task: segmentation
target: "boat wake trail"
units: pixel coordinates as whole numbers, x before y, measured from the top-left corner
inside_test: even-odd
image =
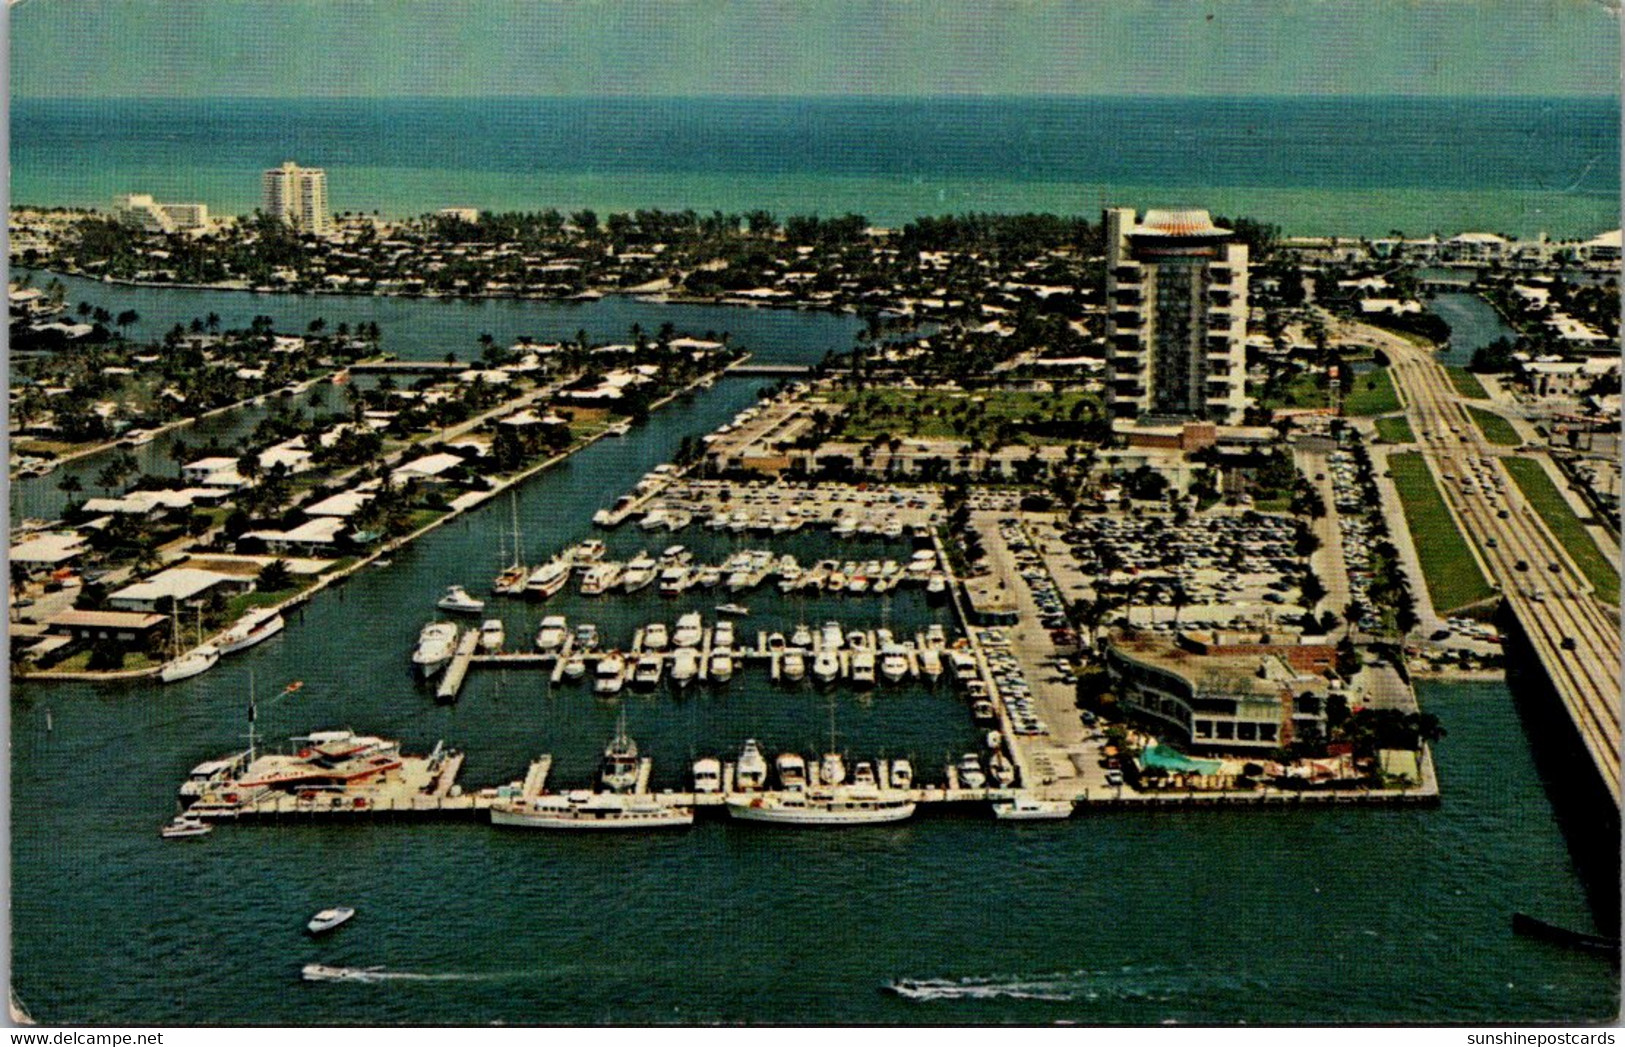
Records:
[[[316,982],[347,982],[369,984],[397,981],[424,982],[453,981],[484,981],[513,976],[493,973],[452,972],[436,973],[390,971],[380,967],[332,967],[323,965],[311,964],[301,970],[302,980]]]
[[[1247,979],[1219,978],[1216,984],[1212,975],[1194,971],[1132,965],[1116,969],[1075,971],[1032,975],[1002,975],[958,978],[900,979],[882,987],[894,995],[915,1002],[1000,999],[1047,1002],[1088,1002],[1100,1000],[1137,1001],[1160,1003],[1218,992],[1256,991],[1259,987]]]

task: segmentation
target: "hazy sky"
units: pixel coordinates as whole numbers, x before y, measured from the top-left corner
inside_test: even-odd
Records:
[[[11,85],[15,96],[258,96],[1172,94],[1614,95],[1619,91],[1618,0],[1103,0],[1079,4],[1040,0],[331,0],[24,0],[11,11]]]

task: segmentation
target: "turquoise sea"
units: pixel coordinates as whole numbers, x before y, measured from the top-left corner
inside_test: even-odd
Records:
[[[12,105],[12,200],[23,204],[107,206],[117,192],[152,192],[161,199],[205,202],[218,212],[241,213],[259,204],[259,172],[288,158],[328,169],[333,208],[409,216],[452,205],[496,209],[768,209],[779,214],[855,212],[892,227],[921,214],[972,211],[1046,211],[1093,215],[1105,204],[1202,206],[1220,214],[1248,214],[1300,235],[1376,235],[1488,229],[1510,234],[1584,238],[1619,226],[1619,108],[1617,99],[1234,98],[1063,98],[673,99],[19,100]]]
[[[1094,813],[1063,824],[1004,825],[982,816],[926,816],[900,826],[822,833],[706,821],[683,833],[580,840],[465,823],[275,824],[225,827],[199,842],[158,839],[188,767],[241,745],[251,676],[258,686],[262,738],[342,725],[400,738],[415,752],[441,741],[468,750],[467,785],[515,779],[537,753],[554,752],[559,784],[583,782],[621,707],[523,671],[476,671],[457,705],[440,705],[409,676],[407,649],[450,582],[483,587],[498,564],[509,505],[499,499],[312,601],[277,638],[172,687],[17,684],[11,694],[13,986],[34,1017],[52,1023],[1034,1023],[1565,1022],[1609,1019],[1618,1009],[1618,969],[1607,960],[1512,936],[1513,909],[1586,930],[1618,918],[1592,914],[1618,885],[1570,841],[1596,837],[1595,825],[1561,786],[1564,750],[1530,731],[1553,711],[1500,683],[1421,686],[1421,700],[1450,731],[1437,753],[1445,800],[1438,808]],[[851,342],[846,319],[791,312],[681,313],[655,306],[340,300],[118,288],[73,281],[69,299],[138,310],[152,331],[205,312],[290,318],[378,315],[388,346],[473,350],[478,332],[616,331],[636,312],[644,327],[698,320],[775,359],[812,361]],[[828,737],[830,708],[823,697],[745,672],[725,688],[627,698],[628,727],[656,762],[656,787],[675,785],[694,754],[735,750],[745,737],[810,752]],[[730,378],[618,440],[603,441],[521,488],[517,509],[532,557],[588,536],[588,517],[669,456],[682,436],[707,432],[756,399],[757,381]],[[934,768],[974,738],[964,705],[953,691],[908,687],[833,702],[841,746],[854,755],[905,755]],[[745,630],[830,618],[909,631],[943,613],[913,597],[786,600],[757,593]],[[568,595],[550,605],[624,640],[637,623],[711,602],[645,593],[613,605]],[[297,973],[308,962],[383,966],[389,977],[372,984],[305,984]],[[319,942],[300,933],[311,912],[336,903],[361,910],[354,924]],[[500,604],[511,637],[533,632],[541,606]],[[731,538],[688,531],[675,540],[726,548]],[[770,543],[806,553],[829,541],[800,536]],[[922,983],[911,1000],[885,990],[898,979]],[[642,545],[636,531],[612,536],[620,550]]]

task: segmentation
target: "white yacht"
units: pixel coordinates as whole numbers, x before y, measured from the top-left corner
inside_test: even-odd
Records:
[[[694,812],[692,807],[666,805],[648,796],[578,790],[562,795],[547,795],[530,799],[518,798],[496,801],[491,808],[492,825],[513,827],[570,830],[626,830],[687,827],[693,824]]]
[[[927,594],[934,597],[940,597],[945,595],[947,591],[947,578],[942,572],[932,572],[927,581]]]
[[[625,661],[618,652],[611,652],[599,658],[594,670],[594,693],[602,695],[615,695],[620,693],[624,684]]]
[[[975,679],[977,675],[977,665],[975,657],[968,651],[962,650],[955,650],[950,652],[950,659],[956,679],[962,682],[968,682]]]
[[[165,665],[160,672],[160,678],[163,683],[173,683],[199,675],[214,667],[220,659],[220,649],[211,644],[204,644],[192,650],[180,658]]]
[[[726,683],[731,679],[734,669],[734,661],[731,655],[725,650],[717,650],[712,653],[708,666],[708,678],[712,681],[718,683]]]
[[[607,548],[603,541],[596,539],[589,539],[580,543],[571,550],[568,557],[572,562],[578,565],[590,564],[601,560]]]
[[[876,680],[876,660],[875,653],[871,650],[865,648],[860,650],[853,651],[851,657],[851,675],[853,683],[859,686],[872,686]]]
[[[921,671],[926,678],[932,680],[939,679],[944,671],[940,652],[936,648],[926,647],[919,652],[919,662]]]
[[[833,621],[829,621],[822,626],[821,635],[821,648],[831,651],[840,649],[844,643],[844,636],[840,623]]]
[[[896,682],[902,679],[907,673],[909,668],[906,648],[893,642],[883,648],[880,663],[880,672],[888,682]]]
[[[566,659],[563,669],[563,676],[572,681],[578,681],[584,678],[586,674],[586,660],[584,655],[578,652],[572,654]]]
[[[859,761],[854,766],[852,774],[852,783],[855,788],[878,789],[879,785],[876,775],[875,767],[871,761]]]
[[[987,780],[979,759],[975,753],[965,753],[957,766],[960,786],[964,788],[975,789],[984,787]]]
[[[798,623],[789,641],[791,646],[803,649],[812,647],[812,633],[809,627],[804,623]]]
[[[713,565],[707,565],[699,568],[692,576],[692,585],[701,588],[712,588],[722,583],[723,577],[721,569]]]
[[[699,667],[699,655],[693,648],[682,647],[674,651],[670,670],[672,681],[679,686],[686,685],[694,680],[698,673]]]
[[[766,782],[768,767],[755,739],[747,739],[736,762],[734,782],[736,789],[745,790],[761,789]]]
[[[462,585],[453,585],[448,587],[445,593],[436,604],[437,608],[453,613],[479,614],[485,609],[485,602],[470,595]]]
[[[652,583],[656,577],[657,561],[646,552],[641,552],[627,564],[621,582],[624,591],[628,593],[639,591]]]
[[[249,648],[281,632],[286,624],[281,614],[272,609],[267,608],[249,612],[226,632],[222,636],[218,645],[219,651],[223,655]]]
[[[825,683],[833,681],[840,674],[840,661],[838,653],[831,649],[826,648],[817,652],[814,658],[812,670],[816,680]]]
[[[703,621],[699,612],[690,612],[679,617],[672,639],[673,644],[678,647],[698,647],[703,639]]]
[[[731,798],[726,801],[730,816],[738,820],[794,825],[838,826],[891,823],[912,817],[916,806],[914,802],[900,798],[884,798],[877,792],[852,789],[837,789],[825,792],[803,791],[779,793],[747,798]]]
[[[677,565],[682,566],[688,566],[692,561],[694,555],[681,544],[675,544],[665,549],[660,556],[660,564],[667,566]]]
[[[569,634],[567,620],[563,615],[544,616],[535,639],[535,644],[538,649],[544,652],[556,651],[563,646]]]
[[[602,595],[608,592],[621,581],[624,569],[621,564],[610,562],[603,562],[592,565],[583,575],[580,590],[583,595]]]
[[[712,649],[731,650],[735,645],[735,632],[733,622],[724,620],[718,622],[714,629],[712,640]]]
[[[640,529],[648,531],[656,530],[666,526],[667,518],[667,510],[657,508],[646,513],[644,517],[638,523]]]
[[[905,790],[911,788],[913,784],[913,772],[911,762],[904,757],[891,761],[890,768],[890,785],[892,789]]]
[[[599,775],[600,783],[606,791],[623,793],[632,791],[637,785],[640,767],[639,750],[634,740],[626,733],[624,707],[616,734],[606,747],[601,757]]]
[[[576,627],[573,646],[575,650],[584,652],[594,650],[598,646],[599,638],[597,627],[594,623],[582,623]]]
[[[643,649],[649,651],[663,651],[669,644],[670,640],[668,628],[663,622],[653,622],[644,628],[642,645]]]
[[[1015,782],[1016,770],[1012,761],[1002,752],[995,751],[989,759],[989,773],[996,785],[1002,788],[1007,788]]]
[[[632,682],[636,686],[644,688],[651,688],[657,685],[661,678],[663,670],[663,658],[656,654],[644,654],[638,658],[634,666]]]
[[[573,568],[569,562],[561,558],[555,558],[532,571],[525,582],[525,593],[532,597],[546,598],[552,596],[566,585],[571,575]]]
[[[1045,800],[1022,796],[1018,796],[1008,800],[995,802],[992,807],[995,818],[1002,820],[1056,820],[1069,818],[1073,814],[1074,805],[1072,801],[1064,800]]]
[[[161,837],[165,839],[182,839],[203,836],[212,832],[213,827],[197,816],[184,814],[178,816],[159,830]]]
[[[720,615],[729,615],[737,617],[749,616],[749,607],[738,603],[726,603],[717,606],[713,609]]]
[[[789,650],[782,655],[780,669],[783,680],[798,681],[805,677],[807,670],[805,655],[799,650]]]
[[[320,910],[307,922],[307,931],[313,935],[319,935],[335,929],[351,920],[356,914],[356,909],[349,907],[336,907]]]
[[[689,568],[681,565],[672,565],[660,571],[658,587],[659,593],[663,596],[678,596],[689,588],[691,575]]]
[[[433,622],[426,625],[421,632],[412,657],[413,664],[420,675],[426,679],[440,671],[453,656],[458,637],[458,628],[450,622]]]
[[[780,754],[775,761],[775,771],[781,790],[801,790],[807,787],[806,763],[803,757],[796,753],[786,752]]]
[[[712,793],[721,792],[721,761],[713,757],[705,757],[695,761],[692,766],[693,785],[695,793]]]
[[[846,780],[846,770],[843,757],[839,753],[831,751],[824,754],[819,764],[818,773],[819,780],[822,785],[829,786],[841,785]]]
[[[488,619],[482,623],[479,634],[479,640],[480,648],[488,653],[500,651],[504,645],[506,637],[504,623],[499,619]]]

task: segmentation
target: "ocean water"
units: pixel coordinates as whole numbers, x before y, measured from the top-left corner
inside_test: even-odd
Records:
[[[1589,236],[1619,225],[1619,111],[1617,99],[1432,99],[1368,98],[1125,99],[1121,98],[265,100],[16,101],[12,108],[12,199],[18,203],[107,206],[116,192],[146,191],[236,214],[259,204],[259,172],[288,158],[327,169],[334,209],[413,215],[452,205],[498,209],[626,210],[644,207],[863,214],[883,225],[899,225],[918,215],[968,211],[1045,211],[1094,215],[1104,203],[1144,206],[1189,205],[1276,222],[1292,233],[1368,235],[1485,229],[1520,235]]]
[[[1587,897],[1615,889],[1564,837],[1596,833],[1583,808],[1566,806],[1524,728],[1537,717],[1502,684],[1422,685],[1420,699],[1450,730],[1437,755],[1446,800],[1439,808],[1095,813],[1061,824],[1007,826],[979,816],[924,816],[904,825],[824,833],[705,821],[686,832],[579,839],[465,823],[267,824],[224,827],[200,841],[160,841],[179,781],[194,763],[240,747],[251,676],[258,688],[262,739],[340,725],[400,738],[418,753],[440,740],[469,752],[462,780],[471,787],[516,779],[538,753],[553,752],[558,785],[584,782],[622,707],[525,671],[474,671],[458,704],[441,705],[411,680],[406,654],[445,584],[484,585],[500,561],[510,504],[500,498],[311,601],[278,637],[174,687],[20,684],[12,687],[12,902],[14,991],[35,1018],[54,1023],[741,1023],[1535,1022],[1604,1019],[1618,1012],[1618,971],[1605,960],[1514,937],[1508,923],[1515,908],[1579,929],[1596,927]],[[811,753],[835,731],[854,757],[910,755],[925,778],[975,739],[963,702],[952,689],[884,688],[869,697],[772,685],[758,669],[718,687],[626,698],[628,728],[655,760],[656,787],[675,785],[695,754],[735,752],[744,738]],[[524,484],[516,507],[532,558],[590,535],[589,516],[670,455],[683,435],[706,433],[754,400],[758,382],[733,378]],[[908,632],[944,613],[907,593],[890,598],[790,600],[759,593],[741,632],[831,618]],[[334,303],[267,296],[145,291],[75,283],[72,293],[111,308],[138,307],[157,331],[209,309],[296,316]],[[637,624],[721,599],[644,594],[610,603],[566,594],[548,605],[624,641]],[[738,312],[777,359],[814,361],[851,335],[806,313]],[[468,345],[504,311],[452,302],[376,303],[420,336],[435,325],[446,344]],[[309,962],[385,968],[372,983],[303,984],[298,968]],[[802,554],[878,555],[880,543],[845,545],[806,536],[749,540]],[[311,912],[336,903],[361,910],[352,926],[317,942],[300,932]],[[535,629],[541,606],[494,604],[517,645]],[[553,308],[523,303],[511,330],[540,332],[559,320]],[[685,542],[717,555],[735,540],[695,530],[646,543]],[[609,538],[621,553],[646,545],[635,529]]]

